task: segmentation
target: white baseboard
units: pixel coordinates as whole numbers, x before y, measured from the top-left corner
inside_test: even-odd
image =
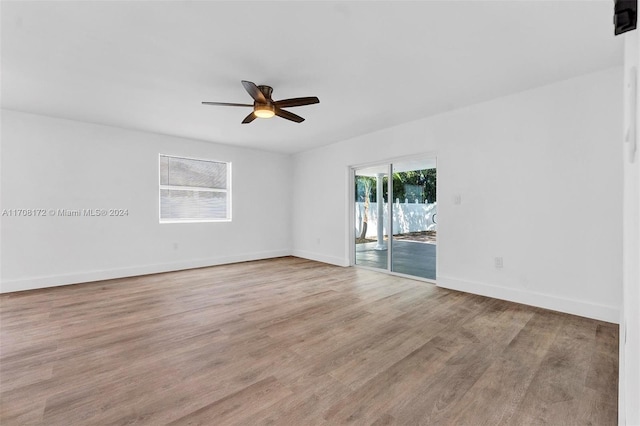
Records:
[[[350,266],[349,261],[345,259],[337,257],[324,255],[322,254],[301,250],[293,250],[291,254],[294,256],[306,259],[344,267]]]
[[[494,298],[557,311],[612,323],[618,324],[620,320],[620,308],[618,307],[598,304],[577,300],[563,298],[547,294],[533,292],[517,289],[513,289],[482,283],[474,282],[441,276],[437,276],[436,281],[437,285],[444,288],[466,292]]]
[[[30,277],[12,280],[3,280],[0,284],[0,293],[5,293],[29,290],[96,281],[167,272],[204,267],[233,263],[287,256],[291,255],[291,250],[277,250],[273,251],[257,252],[240,255],[212,258],[205,258],[158,264],[144,265],[103,270],[86,271],[60,275]]]

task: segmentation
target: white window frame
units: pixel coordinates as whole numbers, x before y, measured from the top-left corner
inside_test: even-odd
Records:
[[[232,222],[232,162],[228,161],[189,157],[181,155],[167,154],[160,153],[158,156],[158,181],[159,185],[158,194],[158,216],[160,224],[191,223],[224,222]],[[161,190],[185,190],[203,192],[221,192],[227,194],[226,202],[227,217],[220,219],[204,219],[200,218],[194,219],[163,219],[161,216]],[[227,185],[226,189],[168,185],[162,185],[161,166],[161,157],[177,158],[189,160],[222,163],[226,164],[227,168]]]

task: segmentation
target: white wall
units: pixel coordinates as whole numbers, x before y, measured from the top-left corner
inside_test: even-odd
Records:
[[[580,77],[406,124],[295,155],[293,167],[294,185],[293,246],[295,255],[342,265],[349,265],[349,166],[424,153],[436,153],[438,163],[438,285],[616,322],[621,302],[621,224],[622,183],[620,138],[622,122],[622,69],[616,68]],[[504,269],[494,269],[495,256],[504,257]],[[461,195],[461,204],[453,205],[454,195]]]
[[[128,217],[2,217],[2,292],[12,291],[238,261],[288,255],[291,249],[290,162],[289,156],[160,135],[3,110],[2,115],[2,209],[49,209],[122,208],[130,210]],[[225,223],[158,224],[158,153],[233,162],[233,222]]]
[[[620,338],[619,387],[619,425],[640,425],[640,222],[640,145],[640,129],[640,101],[637,88],[635,100],[633,99],[631,87],[631,74],[634,67],[636,73],[640,73],[640,29],[625,34],[625,87],[624,98],[625,112],[624,135],[634,136],[629,130],[635,122],[635,133],[636,151],[632,154],[630,149],[631,142],[622,142],[623,149],[624,179],[623,204],[623,308],[621,316]],[[632,114],[631,102],[635,102],[635,117]]]

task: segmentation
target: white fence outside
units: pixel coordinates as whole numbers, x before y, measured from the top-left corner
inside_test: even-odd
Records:
[[[412,232],[427,231],[437,231],[437,202],[429,204],[411,203],[403,203],[395,202],[393,208],[393,234],[400,234]],[[376,238],[377,232],[377,222],[378,218],[376,202],[370,202],[367,215],[368,221],[366,238]],[[360,237],[364,215],[364,202],[357,202],[355,206],[355,227],[356,235]],[[388,204],[384,202],[384,234],[388,236],[387,224]]]

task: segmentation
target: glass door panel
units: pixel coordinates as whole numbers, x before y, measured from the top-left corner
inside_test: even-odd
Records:
[[[437,221],[436,170],[436,163],[434,158],[424,160],[412,160],[393,164],[392,183],[393,203],[392,207],[393,235],[391,239],[391,271],[414,276],[435,280],[436,276],[436,243]]]
[[[355,224],[354,236],[355,240],[355,264],[388,270],[388,245],[387,236],[389,227],[388,206],[388,185],[389,165],[381,165],[374,167],[364,168],[355,170],[354,182],[355,198],[354,202]]]

